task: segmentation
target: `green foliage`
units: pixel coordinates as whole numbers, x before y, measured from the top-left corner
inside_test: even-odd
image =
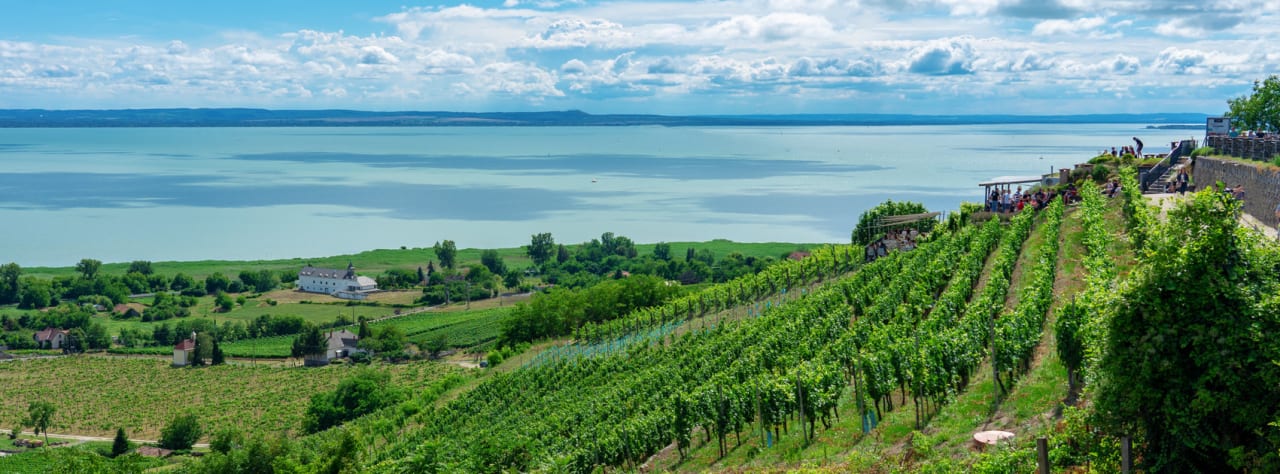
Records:
[[[500,344],[507,345],[535,340],[546,337],[567,335],[586,323],[601,323],[615,319],[638,309],[662,304],[679,293],[678,287],[668,285],[662,278],[645,275],[634,275],[628,278],[607,281],[586,289],[554,289],[547,293],[535,295],[528,303],[519,304],[502,323],[502,334],[499,340]]]
[[[440,262],[443,268],[451,269],[455,267],[457,252],[456,244],[451,240],[444,240],[443,243],[437,241],[433,246],[433,250]]]
[[[1143,448],[1141,459],[1149,471],[1218,472],[1241,469],[1261,472],[1278,470],[1276,438],[1262,435],[1280,412],[1280,368],[1273,361],[1280,360],[1280,351],[1272,338],[1280,329],[1280,285],[1276,276],[1280,260],[1274,249],[1265,248],[1236,221],[1239,203],[1221,193],[1199,192],[1168,214],[1168,220],[1149,236],[1147,247],[1151,256],[1133,274],[1111,318],[1095,403],[1101,424],[1113,433],[1132,433]]]
[[[495,275],[502,275],[506,273],[507,269],[506,265],[502,257],[497,250],[490,249],[482,251],[480,261],[482,265]]]
[[[1095,182],[1101,183],[1107,180],[1110,176],[1111,172],[1111,167],[1101,165],[1097,165],[1092,168],[1090,178]]]
[[[10,304],[19,302],[19,288],[22,269],[18,264],[11,262],[0,266],[0,305],[5,304]]]
[[[191,413],[187,413],[176,417],[162,429],[159,444],[160,448],[175,450],[189,450],[203,435],[203,429],[197,416]]]
[[[318,326],[307,324],[303,330],[294,340],[291,352],[291,356],[296,357],[300,357],[308,355],[323,354],[327,349],[327,340],[321,329]]]
[[[210,442],[210,451],[226,454],[233,450],[238,449],[244,445],[244,436],[240,431],[234,428],[223,428],[212,435]]]
[[[539,266],[550,260],[557,248],[551,233],[539,233],[531,236],[531,243],[525,247],[526,253],[535,265]]]
[[[1241,129],[1252,130],[1280,131],[1280,76],[1271,75],[1261,81],[1255,80],[1253,84],[1252,93],[1248,95],[1234,98],[1228,100],[1229,109],[1226,115]]]
[[[375,411],[399,403],[405,397],[403,392],[389,383],[390,379],[388,374],[364,368],[351,377],[342,381],[334,391],[317,394],[311,397],[311,402],[306,411],[303,426],[306,433],[315,433]]]
[[[920,203],[908,201],[896,202],[890,199],[864,212],[860,217],[858,223],[851,233],[851,240],[854,245],[866,245],[881,237],[888,229],[915,228],[922,232],[929,232],[935,223],[931,218],[909,224],[887,227],[878,227],[878,222],[881,217],[915,214],[928,212],[926,208]]]
[[[1216,154],[1216,151],[1212,147],[1206,146],[1202,146],[1195,149],[1191,152],[1189,156],[1193,158],[1203,156],[1210,156]]]
[[[85,279],[91,280],[96,277],[102,265],[102,262],[98,260],[86,258],[77,263],[75,267],[76,271],[82,274]]]
[[[113,458],[127,453],[131,449],[129,441],[123,428],[121,426],[117,431],[112,443],[111,456]]]
[[[51,425],[56,409],[52,403],[45,401],[34,401],[29,403],[28,408],[28,415],[23,425],[33,427],[33,433],[37,435],[44,434],[47,447],[48,443],[48,429]]]

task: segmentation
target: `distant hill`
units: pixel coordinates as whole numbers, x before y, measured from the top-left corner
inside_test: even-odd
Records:
[[[620,114],[595,115],[580,111],[508,112],[479,113],[431,111],[281,110],[237,108],[216,108],[210,109],[175,108],[163,109],[73,110],[16,109],[0,110],[0,128],[82,127],[246,127],[319,126],[626,126],[649,125],[676,126],[811,126],[834,125],[927,125],[1117,123],[1172,124],[1203,123],[1207,115],[1190,113],[1069,115],[921,115],[873,114],[731,115],[683,116]]]

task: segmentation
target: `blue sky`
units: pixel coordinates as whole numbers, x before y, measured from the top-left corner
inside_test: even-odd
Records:
[[[1222,112],[1227,98],[1246,93],[1252,81],[1280,70],[1280,2],[1273,0],[742,0],[670,1],[504,0],[470,2],[306,1],[292,0],[189,2],[51,0],[47,2],[7,2],[0,17],[0,108],[252,107],[505,111],[578,109],[599,113],[728,114],[767,113],[1067,114],[1072,113]]]

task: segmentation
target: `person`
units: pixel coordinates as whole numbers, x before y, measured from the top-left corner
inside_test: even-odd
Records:
[[[1185,168],[1180,170],[1177,176],[1178,188],[1178,194],[1185,195],[1189,180],[1189,175]]]
[[[1142,150],[1145,144],[1136,136],[1132,138],[1136,144],[1135,156],[1139,159],[1143,159]]]
[[[1237,200],[1243,202],[1245,198],[1245,190],[1243,185],[1237,185],[1234,191],[1233,197]]]
[[[1280,203],[1278,203],[1275,210],[1276,224],[1277,222],[1277,229],[1280,230]],[[1278,235],[1278,238],[1280,238],[1280,235]]]

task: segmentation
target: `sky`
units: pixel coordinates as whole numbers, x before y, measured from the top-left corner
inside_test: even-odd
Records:
[[[49,108],[254,107],[284,109],[436,110],[477,111],[583,110],[591,113],[724,114],[866,113],[925,114],[1019,114],[1028,115],[1173,112],[1222,113],[1228,98],[1247,94],[1253,82],[1280,71],[1280,0],[732,0],[676,1],[503,0],[460,2],[314,1],[282,0],[195,2],[52,0],[4,3],[0,17],[0,108]]]

